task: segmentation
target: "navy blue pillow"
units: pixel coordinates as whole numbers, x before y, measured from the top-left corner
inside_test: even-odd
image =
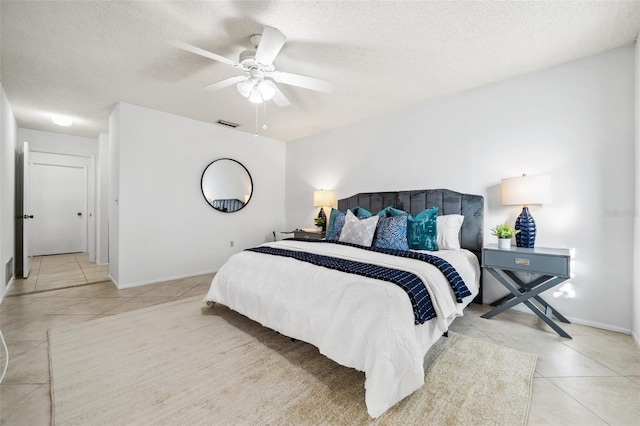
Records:
[[[389,217],[381,217],[378,222],[375,236],[373,246],[379,248],[402,250],[409,250],[409,246],[407,238],[407,234],[408,214],[404,211],[403,214]]]

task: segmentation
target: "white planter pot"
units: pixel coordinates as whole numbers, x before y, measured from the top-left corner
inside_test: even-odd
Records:
[[[511,245],[511,239],[509,238],[498,238],[498,248],[501,249],[509,249]]]

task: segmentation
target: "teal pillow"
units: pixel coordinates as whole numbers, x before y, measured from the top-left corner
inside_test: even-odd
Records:
[[[367,210],[359,206],[352,209],[351,210],[354,215],[359,219],[365,219],[373,216],[373,214]]]
[[[326,234],[326,240],[338,240],[343,226],[345,221],[345,213],[338,210],[332,207],[330,214]]]
[[[408,217],[408,241],[410,249],[436,251],[438,250],[437,239],[437,222],[438,208],[434,206],[434,207],[424,210],[414,217],[410,215]]]
[[[395,216],[399,216],[403,214],[408,214],[404,211],[396,208],[390,205],[386,207],[377,214],[382,218],[386,218]]]

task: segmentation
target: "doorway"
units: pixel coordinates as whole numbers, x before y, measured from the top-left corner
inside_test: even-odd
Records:
[[[95,262],[95,219],[93,214],[95,205],[95,157],[91,155],[58,153],[32,150],[25,141],[20,158],[19,183],[16,193],[16,207],[19,226],[16,227],[16,254],[18,275],[27,278],[31,269],[29,265],[29,258],[34,255],[79,252],[86,253],[90,262]]]
[[[110,281],[107,265],[100,265],[89,261],[87,253],[73,253],[67,254],[37,256],[30,258],[31,270],[28,278],[16,278],[11,289],[7,294],[9,296],[41,292],[74,287],[101,282],[106,282]]]

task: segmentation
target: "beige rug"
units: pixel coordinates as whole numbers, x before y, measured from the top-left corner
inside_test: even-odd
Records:
[[[364,402],[364,374],[337,364],[320,354],[314,346],[298,341],[294,342],[220,305],[210,309],[205,307],[200,296],[49,331],[51,375],[52,421],[56,425],[229,424],[282,424],[295,425],[320,424],[343,425],[377,424],[474,425],[521,425],[526,423],[536,358],[533,354],[524,353],[455,333],[439,341],[427,355],[426,385],[374,421],[367,414]]]

